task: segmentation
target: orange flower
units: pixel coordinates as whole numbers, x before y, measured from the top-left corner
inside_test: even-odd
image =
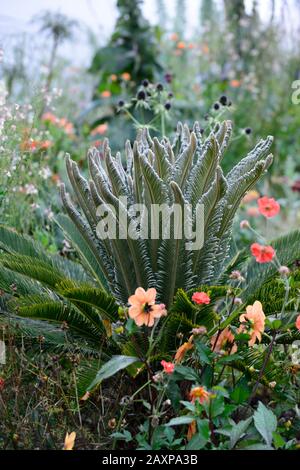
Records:
[[[129,81],[131,78],[131,77],[130,73],[126,72],[125,72],[121,74],[122,79],[125,81]]]
[[[167,314],[164,304],[155,304],[156,295],[157,293],[155,288],[151,288],[146,291],[141,287],[138,287],[135,292],[135,294],[129,297],[128,302],[131,305],[128,311],[130,318],[134,319],[135,323],[139,326],[145,325],[151,328],[154,324],[155,318],[159,318]]]
[[[53,143],[49,140],[45,140],[45,141],[40,142],[40,148],[44,150],[48,149],[52,144]]]
[[[196,420],[195,420],[191,422],[188,427],[187,438],[187,439],[189,442],[192,438],[195,433],[196,435],[197,428],[196,424]]]
[[[41,121],[51,122],[49,123],[56,124],[58,122],[58,118],[52,113],[51,112],[47,112],[43,114],[41,119],[43,120]]]
[[[202,52],[207,55],[207,53],[208,55],[210,50],[209,47],[207,44],[203,44],[201,47]]]
[[[227,326],[218,336],[218,333],[213,336],[212,337],[210,343],[211,341],[211,346],[213,351],[217,352],[226,351],[230,354],[234,354],[237,350],[237,346],[234,341],[234,336],[230,330]]]
[[[196,47],[194,43],[189,43],[188,48],[190,49],[194,49]]]
[[[177,33],[173,33],[170,35],[170,39],[173,41],[177,41],[178,39],[179,38]]]
[[[184,41],[179,41],[177,44],[177,49],[185,49],[186,47],[186,45]]]
[[[300,315],[298,315],[296,320],[295,325],[298,330],[300,330]]]
[[[107,132],[108,128],[108,124],[106,123],[102,123],[104,124],[100,124],[95,128],[91,131],[91,135],[94,136],[99,134],[101,135]]]
[[[73,450],[74,444],[75,444],[76,434],[77,433],[73,432],[69,434],[67,432],[65,439],[64,446],[63,450]]]
[[[197,399],[202,405],[204,402],[208,402],[211,395],[211,393],[207,391],[204,387],[200,386],[199,386],[191,389],[189,396],[192,403],[196,403],[195,402]]]
[[[60,178],[59,174],[55,173],[54,173],[51,178],[53,182],[58,184],[59,182],[60,184]]]
[[[275,255],[275,251],[272,246],[267,246],[261,245],[258,243],[253,243],[250,248],[251,248],[251,252],[252,254],[255,258],[258,263],[264,263],[271,262]]]
[[[242,203],[246,204],[258,199],[260,195],[259,194],[256,190],[250,190],[244,197],[242,200]]]
[[[117,80],[117,75],[116,74],[112,74],[110,77],[111,81],[114,82]]]
[[[266,217],[269,218],[276,216],[279,213],[280,209],[280,204],[273,198],[269,198],[265,196],[258,199],[258,208],[260,213]]]
[[[230,81],[230,83],[231,87],[236,88],[240,87],[241,83],[241,81],[236,79],[234,79]]]
[[[109,98],[111,96],[111,92],[108,90],[104,90],[101,94],[102,97],[105,98]]]
[[[246,313],[241,315],[239,319],[242,324],[241,325],[238,330],[238,333],[246,333],[250,334],[249,346],[253,346],[255,344],[256,340],[261,341],[261,334],[263,333],[265,325],[265,316],[263,311],[261,302],[255,301],[253,305],[246,306]]]
[[[183,343],[177,350],[175,356],[174,361],[175,359],[175,364],[176,364],[180,363],[183,359],[186,353],[193,348],[193,343],[192,345],[193,339],[193,335],[189,338],[188,342]]]
[[[74,133],[74,127],[72,123],[70,122],[65,118],[61,118],[60,120],[59,118],[58,125],[59,127],[63,128],[66,134],[70,135]]]

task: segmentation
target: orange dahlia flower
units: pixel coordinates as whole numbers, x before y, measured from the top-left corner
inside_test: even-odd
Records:
[[[202,404],[209,401],[211,394],[211,393],[206,390],[203,386],[199,386],[191,389],[189,396],[192,403],[196,403],[194,402],[197,400]]]
[[[174,361],[175,359],[175,364],[177,364],[181,362],[185,356],[186,353],[193,348],[193,344],[192,343],[193,339],[193,335],[189,338],[188,342],[183,343],[177,350],[175,356]]]

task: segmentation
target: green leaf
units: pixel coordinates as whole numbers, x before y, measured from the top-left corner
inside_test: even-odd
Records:
[[[165,425],[168,426],[174,426],[188,424],[192,423],[195,419],[194,417],[190,416],[181,416],[172,419]]]
[[[230,449],[234,448],[236,444],[245,434],[245,432],[249,426],[252,420],[252,417],[249,418],[241,421],[232,427],[230,434]]]
[[[261,435],[265,441],[267,445],[271,447],[273,436],[273,432],[275,432],[277,427],[277,419],[275,415],[272,411],[265,407],[260,401],[258,407],[253,416],[254,418],[254,423],[257,430]]]
[[[180,378],[186,380],[194,381],[198,381],[199,379],[199,377],[197,373],[193,368],[185,366],[180,365],[176,365],[175,370],[173,376],[175,379],[179,375]]]
[[[132,440],[132,436],[130,432],[126,430],[122,431],[124,432],[116,432],[111,434],[111,438],[112,437],[117,440],[124,440],[126,442],[130,442]]]
[[[92,383],[89,386],[87,390],[90,390],[100,383],[104,380],[114,375],[121,370],[140,360],[135,357],[126,356],[120,355],[115,356],[101,367]]]
[[[285,441],[279,433],[273,432],[273,439],[274,445],[276,449],[281,448],[285,446]]]
[[[199,355],[200,361],[206,364],[211,364],[213,356],[213,354],[210,348],[204,344],[198,341],[196,343],[196,349]]]
[[[258,444],[252,444],[248,446],[243,448],[243,450],[273,450],[273,448],[267,445],[256,443]]]
[[[203,448],[205,446],[209,439],[209,422],[207,419],[199,420],[201,419],[197,420],[197,428],[198,432],[197,432],[186,446],[186,450],[199,450]]]
[[[250,390],[247,384],[247,380],[245,378],[241,379],[237,385],[233,390],[230,395],[231,399],[237,404],[241,404],[245,402],[248,398],[250,394]]]
[[[222,396],[218,396],[215,398],[213,398],[208,406],[210,409],[211,417],[214,418],[222,414],[225,408],[224,399]]]

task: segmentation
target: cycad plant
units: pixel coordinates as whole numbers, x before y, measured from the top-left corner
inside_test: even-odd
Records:
[[[90,179],[86,179],[80,172],[76,163],[67,156],[67,169],[76,202],[72,202],[63,184],[61,188],[62,201],[68,215],[58,214],[56,221],[77,252],[81,264],[58,256],[49,255],[35,242],[4,227],[0,227],[0,289],[6,293],[1,299],[0,307],[23,332],[43,338],[55,347],[78,348],[87,354],[105,359],[116,353],[126,355],[111,368],[114,372],[138,360],[148,366],[148,360],[156,359],[163,354],[172,355],[176,347],[178,331],[186,338],[192,329],[200,325],[207,327],[210,336],[234,322],[242,308],[250,301],[266,297],[268,315],[280,315],[280,298],[274,306],[272,298],[275,287],[268,284],[276,275],[278,268],[272,263],[259,267],[254,260],[249,261],[249,252],[233,253],[231,245],[231,235],[233,220],[241,199],[263,174],[273,160],[269,153],[272,137],[262,141],[225,176],[222,170],[221,163],[231,135],[231,124],[227,121],[217,126],[205,140],[197,122],[191,131],[180,123],[173,143],[166,138],[152,140],[147,129],[140,130],[132,147],[129,141],[125,145],[126,166],[122,164],[121,153],[113,157],[106,141],[101,155],[94,148],[88,153]],[[119,228],[126,220],[134,225],[137,233],[141,233],[144,219],[138,223],[129,207],[119,203],[126,197],[131,204],[138,203],[149,209],[154,204],[170,206],[175,201],[180,207],[189,202],[193,210],[199,202],[204,208],[202,231],[204,235],[204,245],[198,250],[188,250],[188,239],[171,236],[165,239],[160,231],[158,239],[120,237],[103,239],[98,237],[99,207],[106,208]],[[155,287],[160,301],[165,303],[168,314],[156,331],[154,349],[153,338],[126,321],[126,308],[129,296],[133,294],[137,287]],[[244,304],[226,317],[217,313],[217,306],[228,297],[228,273],[237,268],[248,274],[245,291],[239,293]],[[300,256],[300,232],[296,231],[272,242],[281,263],[289,267]],[[200,309],[190,300],[194,291],[208,291],[212,302]],[[234,364],[240,371],[263,359],[258,352],[257,357],[244,358],[245,362]],[[86,385],[99,383],[93,379],[100,365],[98,359],[86,376]],[[280,338],[281,342],[291,343],[296,337],[288,332],[291,324],[287,323],[286,330]],[[292,302],[298,285],[291,290]],[[189,220],[194,222],[192,209]]]
[[[108,142],[104,144],[103,161],[95,148],[88,153],[90,181],[81,174],[76,163],[67,156],[67,170],[77,203],[73,204],[63,185],[61,189],[63,204],[76,229],[76,237],[80,235],[92,260],[94,272],[102,288],[109,290],[123,305],[138,286],[157,288],[159,299],[169,307],[178,288],[187,290],[202,284],[216,283],[222,273],[230,246],[232,223],[241,199],[272,163],[272,157],[269,153],[272,137],[262,141],[225,176],[220,165],[231,135],[231,123],[227,121],[220,125],[204,140],[197,122],[191,133],[186,125],[179,124],[174,142],[164,138],[160,141],[156,138],[152,140],[147,129],[141,129],[132,147],[129,141],[125,145],[126,165],[124,170],[120,152],[115,157],[111,153]],[[125,216],[129,224],[137,223],[129,208],[119,204],[121,199],[126,197],[130,204],[141,204],[150,209],[154,205],[191,204],[191,220],[195,215],[197,203],[204,206],[203,227],[197,227],[193,218],[194,228],[203,230],[204,242],[201,249],[188,250],[188,238],[176,239],[173,231],[170,238],[148,239],[139,238],[135,240],[130,237],[100,240],[97,234],[97,208],[101,205],[115,207],[115,224],[120,225]],[[64,217],[59,216],[57,220],[72,240],[74,231],[70,234]],[[86,254],[80,250],[81,256],[86,258]]]

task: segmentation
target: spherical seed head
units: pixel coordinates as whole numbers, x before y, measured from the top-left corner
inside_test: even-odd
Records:
[[[161,90],[162,92],[164,88],[162,84],[160,83],[158,83],[156,87],[157,91],[161,92]]]
[[[224,106],[228,105],[227,104],[227,97],[226,95],[222,95],[219,100],[220,103]]]
[[[121,99],[118,103],[119,108],[120,107],[123,107],[125,104],[126,103],[122,100]]]
[[[142,90],[140,90],[137,95],[137,99],[140,100],[145,100],[146,98],[146,93]]]
[[[144,79],[142,82],[142,84],[144,87],[148,87],[149,85],[149,80],[148,79]]]
[[[165,108],[166,110],[170,110],[171,108],[171,103],[170,102],[166,102],[165,104]]]
[[[214,110],[219,110],[220,108],[220,107],[219,103],[216,102],[213,106]]]
[[[245,132],[248,136],[249,135],[252,133],[252,129],[249,127],[248,126],[245,130]]]

